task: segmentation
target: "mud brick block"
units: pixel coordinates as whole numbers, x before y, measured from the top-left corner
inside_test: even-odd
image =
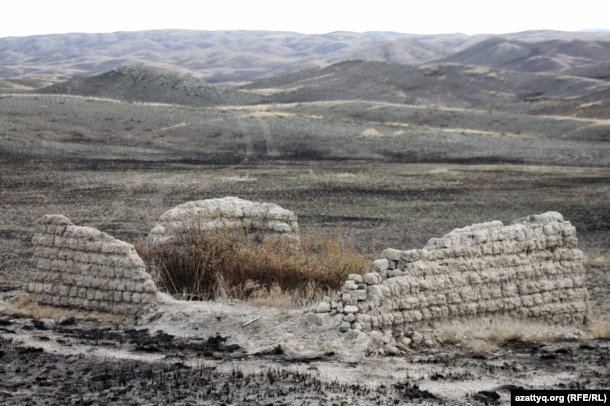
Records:
[[[32,239],[34,247],[33,265],[35,269],[32,273],[26,290],[33,294],[38,294],[37,299],[43,304],[80,308],[90,310],[107,311],[116,313],[141,311],[143,304],[149,305],[156,302],[156,288],[142,261],[138,256],[133,246],[92,228],[75,226],[66,217],[58,215],[46,215],[37,221],[35,226],[36,232]],[[133,290],[138,292],[134,302]],[[125,292],[126,287],[130,287],[130,292]],[[117,263],[123,266],[117,269]],[[124,300],[130,304],[124,305]]]
[[[433,321],[468,319],[482,317],[507,316],[519,318],[531,318],[547,322],[553,321],[582,323],[586,318],[588,295],[584,286],[584,268],[582,264],[582,252],[576,248],[576,235],[574,227],[555,211],[520,219],[507,226],[498,221],[478,224],[455,230],[439,238],[431,238],[424,249],[403,251],[387,248],[373,265],[375,271],[385,270],[386,274],[373,277],[373,273],[363,275],[363,282],[368,285],[366,298],[358,300],[359,313],[355,316],[363,331],[380,330],[398,334],[406,328],[412,330]],[[353,299],[358,286],[349,279],[342,288],[344,298]]]

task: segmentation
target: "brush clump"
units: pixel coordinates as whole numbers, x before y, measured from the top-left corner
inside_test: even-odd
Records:
[[[204,233],[194,227],[181,234],[174,240],[162,245],[138,244],[137,248],[140,255],[154,270],[156,281],[159,288],[183,299],[196,300],[207,300],[221,298],[252,300],[262,303],[287,304],[291,303],[300,304],[312,303],[330,292],[338,290],[349,274],[368,272],[369,264],[365,257],[357,252],[354,247],[344,241],[341,226],[333,236],[317,233],[301,236],[298,247],[291,242],[273,238],[263,238],[251,235],[247,230],[223,228]]]

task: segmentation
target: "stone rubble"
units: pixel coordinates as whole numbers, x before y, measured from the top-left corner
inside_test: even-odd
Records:
[[[374,335],[383,334],[410,343],[417,329],[425,329],[439,322],[483,318],[506,317],[547,323],[553,325],[585,325],[589,316],[588,294],[584,284],[585,274],[575,228],[556,211],[518,219],[506,227],[499,221],[477,224],[454,230],[440,238],[431,238],[423,249],[407,250],[386,249],[380,258],[372,263],[373,272],[363,275],[351,274],[335,297],[327,297],[313,309],[317,324],[338,328],[340,332],[359,331]]]
[[[41,304],[125,314],[136,314],[157,301],[157,289],[143,262],[132,245],[114,238],[94,228],[75,226],[67,217],[60,215],[46,215],[36,222],[36,232],[32,240],[34,248],[33,263],[34,269],[26,286],[27,292]]]

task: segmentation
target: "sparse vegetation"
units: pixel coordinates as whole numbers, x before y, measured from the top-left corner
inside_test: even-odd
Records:
[[[333,235],[316,234],[303,236],[300,248],[284,241],[268,238],[258,241],[242,230],[221,229],[205,234],[196,229],[191,229],[177,240],[160,246],[147,246],[139,243],[139,252],[146,261],[154,265],[157,280],[161,288],[184,299],[201,299],[228,298],[251,299],[261,302],[266,300],[304,303],[310,303],[327,293],[337,291],[350,273],[362,274],[368,270],[369,262],[350,245],[343,240],[340,229]]]
[[[7,308],[6,313],[14,316],[31,317],[35,319],[46,318],[53,318],[58,320],[60,319],[67,318],[71,314],[69,310],[59,308],[51,306],[43,306],[26,294],[21,294],[13,299],[9,307]]]
[[[78,64],[102,75],[49,88],[66,94],[34,94],[35,90],[58,82],[59,78],[0,80],[0,192],[0,295],[10,297],[29,276],[34,221],[44,214],[62,213],[81,225],[95,227],[127,242],[142,241],[162,212],[187,201],[227,196],[276,203],[298,215],[302,246],[298,250],[274,240],[251,241],[243,233],[223,230],[207,235],[191,232],[175,243],[156,248],[139,244],[139,253],[156,267],[157,281],[163,290],[184,299],[239,298],[248,302],[224,300],[202,303],[161,300],[157,308],[135,320],[119,319],[42,306],[24,295],[2,303],[4,316],[0,316],[1,335],[26,338],[27,342],[0,338],[0,398],[9,404],[35,403],[42,395],[51,403],[173,402],[238,401],[244,404],[318,402],[397,404],[442,392],[438,404],[493,403],[518,384],[568,389],[596,386],[607,382],[609,330],[610,160],[608,137],[608,82],[551,74],[536,75],[455,64],[412,66],[381,62],[351,61],[309,70],[234,89],[211,88],[190,77],[147,67],[113,68],[96,53]],[[366,356],[364,336],[348,333],[343,347],[334,328],[321,332],[314,325],[326,317],[307,319],[298,305],[314,302],[327,291],[336,291],[349,273],[363,273],[384,248],[421,248],[429,238],[469,224],[496,219],[505,221],[550,210],[559,211],[577,227],[580,248],[585,252],[586,282],[594,317],[581,336],[572,325],[561,339],[534,325],[527,330],[513,322],[468,326],[462,320],[432,336],[445,345],[423,352],[419,346],[435,345],[421,334],[402,340],[409,357]],[[313,67],[320,50],[339,41],[347,46],[360,39],[339,33],[316,37],[308,46],[293,35],[302,62],[285,64],[283,57],[255,69],[247,68],[224,41],[216,63],[231,61],[232,66],[200,66],[201,57],[180,62],[180,69],[203,75],[209,80],[237,85],[288,69]],[[167,47],[194,43],[191,32],[165,31],[173,36]],[[27,56],[37,73],[51,73],[62,64],[44,67],[45,59]],[[603,79],[608,68],[601,65],[583,76]],[[24,38],[10,55],[40,47],[23,45],[32,40]],[[550,33],[522,34],[534,41]],[[460,39],[444,36],[443,41],[459,46]],[[19,77],[33,68],[19,63]],[[91,353],[130,358],[115,361]],[[151,33],[122,36],[143,40]],[[164,48],[162,59],[179,55]],[[257,42],[246,41],[249,52],[258,48]],[[384,54],[399,58],[393,45]],[[172,66],[170,58],[150,62]],[[161,363],[139,362],[150,355]],[[294,371],[276,368],[278,364],[294,366]],[[59,352],[50,355],[43,340]],[[427,385],[420,391],[413,381]],[[266,50],[274,45],[264,38]],[[432,389],[439,380],[443,390]]]
[[[587,337],[595,339],[610,340],[610,320],[603,318],[599,317],[595,318],[589,327],[587,333]]]
[[[34,297],[24,293],[14,297],[6,308],[5,313],[12,316],[33,318],[34,319],[53,319],[62,324],[70,324],[75,322],[77,316],[89,321],[100,322],[107,322],[121,320],[124,316],[94,311],[89,312],[83,317],[78,310],[53,306],[41,305]]]

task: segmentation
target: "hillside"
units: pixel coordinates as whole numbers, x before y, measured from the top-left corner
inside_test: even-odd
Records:
[[[580,66],[593,64],[610,59],[610,41],[588,41],[576,40],[568,41],[560,40],[542,41],[530,43],[521,41],[497,37],[488,39],[446,57],[438,59],[434,63],[453,63],[471,65],[478,65],[523,72],[538,72],[555,71]]]
[[[0,97],[0,162],[69,162],[95,165],[95,162],[186,163],[234,165],[261,162],[345,161],[418,163],[423,162],[495,163],[500,162],[585,166],[607,166],[609,162],[608,120],[542,116],[531,116],[498,111],[453,109],[429,106],[413,106],[367,101],[341,101],[243,106],[193,107],[176,105],[122,102],[76,96],[27,94]]]
[[[68,94],[75,95],[116,99],[120,100],[201,106],[247,104],[260,101],[260,97],[249,93],[207,85],[200,80],[188,74],[182,74],[158,68],[142,65],[127,65],[92,77],[78,77],[37,90],[38,93]]]
[[[610,80],[610,61],[604,61],[596,63],[575,67],[562,70],[561,73],[568,75],[578,76],[604,80]]]
[[[452,48],[448,46],[437,44],[433,42],[429,43],[413,38],[403,38],[401,37],[396,39],[355,48],[349,48],[335,56],[328,58],[327,62],[338,62],[351,60],[372,61],[384,62],[402,64],[417,64],[423,62],[440,58],[448,54]]]
[[[0,78],[28,76],[73,76],[98,74],[122,65],[142,63],[189,73],[209,83],[236,84],[319,65],[343,53],[347,54],[362,47],[389,42],[408,35],[393,33],[358,33],[338,32],[321,35],[309,35],[287,32],[257,31],[204,31],[182,30],[155,30],[136,32],[121,32],[105,34],[63,34],[39,36],[0,38]]]
[[[565,70],[558,73],[525,73],[489,67],[454,63],[405,64],[380,61],[349,60],[313,68],[297,64],[286,66],[277,61],[291,60],[297,52],[310,63],[314,57],[335,58],[363,51],[362,57],[386,59],[426,58],[443,52],[444,47],[464,47],[472,44],[473,38],[461,35],[418,37],[392,33],[335,33],[317,36],[283,33],[224,32],[212,35],[216,42],[207,45],[183,30],[125,34],[126,40],[116,42],[123,50],[149,56],[144,48],[136,50],[130,36],[160,35],[155,40],[160,54],[180,56],[184,67],[190,62],[205,65],[196,53],[189,54],[195,47],[214,54],[226,43],[226,50],[250,49],[228,61],[222,51],[217,62],[225,84],[235,84],[237,70],[250,79],[258,75],[243,67],[256,66],[256,72],[272,75],[275,68],[264,66],[262,55],[273,55],[277,64],[290,72],[240,86],[221,86],[200,80],[211,71],[203,67],[199,75],[142,64],[127,64],[92,75],[78,76],[56,84],[57,77],[8,78],[0,81],[0,159],[8,162],[30,160],[90,162],[113,160],[145,162],[186,162],[230,164],[266,161],[341,161],[494,163],[499,162],[586,166],[607,165],[610,106],[610,81],[576,76]],[[61,62],[62,45],[52,41],[43,41],[47,50],[55,50],[57,63]],[[527,32],[524,37],[538,39],[546,35],[559,36],[556,32]],[[571,36],[568,42],[554,37],[555,51],[575,41]],[[516,42],[512,38],[479,43],[488,46]],[[107,49],[108,36],[98,36],[99,50]],[[593,56],[586,48],[580,51],[581,58]],[[37,53],[35,48],[23,48],[22,53]],[[174,33],[176,42],[166,40]],[[91,49],[97,44],[89,37]]]
[[[445,58],[490,38],[489,34],[470,36],[462,34],[418,35],[389,32],[336,32],[320,35],[308,35],[290,32],[253,31],[153,30],[148,31],[89,34],[80,33],[0,38],[0,78],[93,76],[124,65],[145,64],[190,74],[211,84],[239,85],[287,73],[353,59],[408,64],[417,64]],[[549,41],[610,41],[610,33],[543,31],[527,31],[502,35],[506,40],[530,43]],[[568,64],[563,62],[553,65],[562,68],[574,66],[578,63],[591,63],[590,58],[571,58]],[[549,50],[548,58],[556,57]],[[482,64],[492,64],[482,59]]]
[[[357,100],[380,101],[418,106],[431,105],[459,108],[471,108],[483,110],[496,109],[514,112],[528,112],[543,102],[547,108],[551,105],[559,115],[578,114],[578,110],[570,111],[562,106],[569,101],[570,110],[576,101],[581,100],[582,104],[606,100],[605,90],[610,89],[610,84],[605,81],[550,74],[534,74],[514,72],[488,68],[453,64],[426,65],[422,66],[393,64],[377,62],[349,61],[321,68],[308,70],[261,81],[241,88],[267,94],[269,101],[278,103],[341,100]],[[601,119],[605,113],[600,111]]]

